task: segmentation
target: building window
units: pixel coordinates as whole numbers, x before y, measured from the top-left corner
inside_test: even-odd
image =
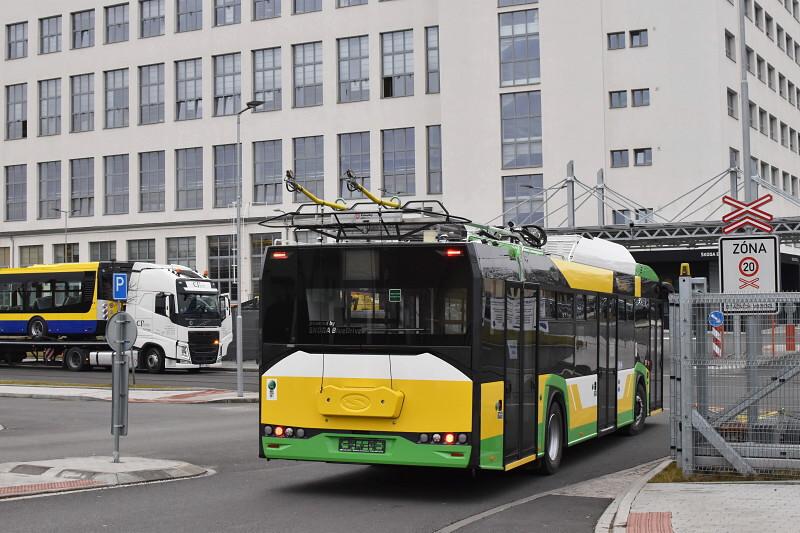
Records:
[[[293,0],[293,14],[299,14],[317,11],[322,11],[322,0]]]
[[[33,245],[29,246],[19,246],[20,267],[26,267],[38,264],[44,264],[43,253],[43,245]]]
[[[537,4],[539,0],[498,0],[498,7],[505,7],[518,5],[531,4]]]
[[[750,101],[749,104],[749,113],[750,127],[757,130],[758,118],[758,108],[754,102]]]
[[[370,188],[370,132],[357,132],[338,135],[339,145],[339,197],[347,199],[364,197],[359,191],[352,192],[347,188],[346,173],[350,169],[365,188]]]
[[[146,38],[163,35],[165,32],[165,0],[140,0],[140,15],[141,19],[140,26],[140,34],[142,38]]]
[[[294,77],[294,107],[306,107],[319,105],[323,104],[322,49],[322,42],[293,45]]]
[[[213,146],[214,166],[214,207],[219,208],[230,207],[236,202],[237,168],[237,145],[233,144]]]
[[[139,120],[140,124],[150,124],[159,123],[164,121],[164,64],[150,65],[139,67],[139,100],[140,104],[139,115]]]
[[[90,242],[90,261],[94,262],[97,261],[116,261],[116,241],[99,241],[97,242]]]
[[[94,9],[71,14],[72,28],[72,49],[78,49],[85,48],[94,46]]]
[[[54,263],[75,263],[79,262],[79,243],[61,243],[53,245]]]
[[[129,99],[128,68],[105,72],[105,128],[110,129],[123,127],[127,127],[129,123]]]
[[[61,78],[44,80],[38,82],[39,96],[39,135],[43,136],[56,135],[61,133]]]
[[[769,135],[772,140],[777,142],[778,136],[778,131],[777,120],[775,116],[769,114],[769,129],[770,135]]]
[[[381,33],[382,55],[382,94],[384,98],[413,96],[414,92],[413,34],[412,30]]]
[[[652,165],[652,148],[641,148],[639,149],[634,149],[635,166],[648,166]]]
[[[202,63],[201,59],[191,59],[176,62],[176,120],[186,120],[202,118]]]
[[[625,34],[624,32],[615,32],[607,34],[607,46],[609,50],[614,50],[623,49],[626,47]]]
[[[442,194],[442,150],[441,125],[427,126],[427,153],[428,183],[427,192],[430,194]]]
[[[208,249],[209,277],[217,284],[220,294],[229,294],[232,301],[238,301],[238,289],[235,278],[236,264],[236,247],[234,235],[208,236]]]
[[[256,112],[280,110],[282,106],[281,50],[280,47],[258,50],[253,52],[254,72],[254,99],[265,103],[255,109]]]
[[[127,154],[104,156],[105,172],[105,207],[104,214],[108,215],[115,214],[127,214],[129,211],[129,157]]]
[[[382,130],[382,163],[384,192],[389,195],[415,195],[415,133],[414,128]]]
[[[767,81],[768,87],[774,91],[775,91],[775,70],[773,66],[768,64],[767,71]]]
[[[366,5],[368,2],[368,0],[337,0],[337,7],[347,7],[359,5]]]
[[[253,143],[254,159],[254,204],[277,204],[282,202],[283,177],[282,154],[282,140],[273,140],[271,141],[261,141]]]
[[[26,220],[27,208],[27,166],[23,163],[22,165],[5,166],[5,197],[6,201],[5,218],[6,221],[22,221]]]
[[[727,89],[727,94],[726,98],[728,115],[734,118],[738,118],[738,114],[737,110],[738,104],[738,96],[736,92],[730,89]]]
[[[757,58],[757,78],[763,83],[766,79],[766,63],[764,59],[759,55]]]
[[[281,239],[281,233],[263,233],[261,234],[255,234],[251,235],[251,252],[250,256],[251,268],[251,298],[255,298],[260,296],[260,281],[262,273],[265,253],[266,248],[273,245],[276,240]]]
[[[240,23],[241,19],[241,9],[240,0],[215,0],[215,26],[231,25]]]
[[[39,41],[39,48],[40,54],[47,54],[61,51],[61,25],[62,17],[60,15],[39,19],[39,25],[40,36]]]
[[[17,23],[6,25],[7,47],[6,58],[10,60],[27,57],[28,45],[28,22]]]
[[[369,100],[369,44],[367,35],[358,37],[338,39],[339,79],[339,102],[349,102]]]
[[[229,54],[214,56],[214,73],[215,79],[214,108],[214,116],[234,115],[240,110],[241,104],[241,80],[240,76],[241,70],[241,53],[232,53]]]
[[[177,0],[177,33],[202,29],[202,0]]]
[[[650,95],[649,88],[642,89],[634,89],[631,91],[632,95],[632,103],[633,107],[644,107],[650,105]]]
[[[94,158],[70,159],[70,195],[71,199],[70,206],[71,216],[92,216],[94,213]]]
[[[202,148],[176,149],[177,210],[195,209],[202,209],[203,205],[203,171]]]
[[[629,167],[629,150],[611,150],[611,167],[614,168]]]
[[[120,5],[105,7],[105,31],[106,29],[105,40],[106,44],[128,41],[129,35],[129,23],[128,12],[129,8],[128,4],[120,4]]]
[[[315,136],[313,137],[305,137],[293,139],[294,156],[294,170],[296,180],[313,194],[319,197],[324,196],[324,145],[322,136]],[[298,201],[298,193],[295,193],[294,201]]]
[[[632,222],[632,213],[630,209],[621,209],[617,210],[613,210],[612,213],[613,221],[611,222],[615,225],[626,225]]]
[[[94,129],[94,74],[73,75],[70,79],[71,91],[71,132],[79,132],[90,131]]]
[[[0,247],[0,268],[9,268],[11,265],[11,253],[9,247]]]
[[[440,93],[440,68],[439,45],[439,26],[434,26],[426,28],[426,49],[427,53],[426,60],[427,73],[426,84],[426,89],[427,93],[432,94]]]
[[[537,91],[532,91],[501,95],[502,137],[502,160],[504,169],[530,167],[537,167],[542,165],[542,131],[541,108],[541,93]]]
[[[155,246],[155,239],[141,239],[137,240],[127,240],[127,260],[141,262],[155,263],[156,259]]]
[[[609,91],[610,109],[627,108],[627,91],[622,90],[622,91]]]
[[[539,18],[538,8],[529,10],[505,13],[500,14],[500,54],[501,86],[525,85],[538,82],[540,78]]]
[[[38,163],[39,181],[39,219],[56,219],[61,217],[61,162],[58,161]]]
[[[736,63],[736,53],[735,36],[727,30],[725,32],[725,52],[727,57]]]
[[[763,108],[759,108],[759,130],[762,134],[767,135],[768,133],[768,117],[767,112]]]
[[[253,9],[254,15],[254,20],[260,20],[279,17],[281,16],[281,0],[254,0],[254,5]]]
[[[648,46],[648,30],[643,29],[641,30],[634,30],[630,31],[630,48],[640,47],[644,47]]]
[[[508,222],[513,222],[515,226],[534,224],[542,225],[545,220],[543,190],[543,174],[507,176],[502,178],[503,194],[503,211],[504,225],[508,226]]]
[[[165,151],[154,151],[139,153],[139,212],[161,212],[165,210]]]
[[[6,87],[6,139],[9,140],[27,138],[27,83],[11,85]]]
[[[167,238],[167,263],[170,264],[185,266],[193,270],[197,270],[196,261],[196,237],[175,237],[173,238]]]
[[[636,216],[636,222],[642,223],[651,224],[655,222],[654,209],[650,208],[638,208],[635,210]]]

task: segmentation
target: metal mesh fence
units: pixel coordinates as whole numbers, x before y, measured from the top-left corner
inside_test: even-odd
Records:
[[[671,302],[673,333],[672,428],[672,444],[675,455],[685,473],[697,474],[735,472],[748,475],[760,474],[778,478],[800,476],[800,293],[753,295],[694,294],[675,298]]]

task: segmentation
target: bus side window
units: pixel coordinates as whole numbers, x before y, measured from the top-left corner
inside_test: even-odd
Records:
[[[156,294],[154,309],[155,313],[166,317],[167,313],[166,294],[162,293]]]

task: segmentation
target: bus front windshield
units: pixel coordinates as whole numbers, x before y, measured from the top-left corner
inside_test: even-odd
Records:
[[[203,318],[219,318],[219,298],[217,294],[197,293],[179,293],[177,296],[177,306],[179,315]]]

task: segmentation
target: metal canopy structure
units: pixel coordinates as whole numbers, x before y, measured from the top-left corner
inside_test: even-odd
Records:
[[[549,235],[559,235],[578,234],[588,237],[605,239],[622,244],[629,249],[691,247],[689,248],[715,246],[719,238],[725,235],[723,232],[724,222],[688,222],[681,223],[647,224],[625,226],[621,225],[592,226],[569,228],[546,228]],[[800,217],[776,218],[771,223],[774,229],[774,234],[779,236],[782,244],[793,244],[800,245]]]

